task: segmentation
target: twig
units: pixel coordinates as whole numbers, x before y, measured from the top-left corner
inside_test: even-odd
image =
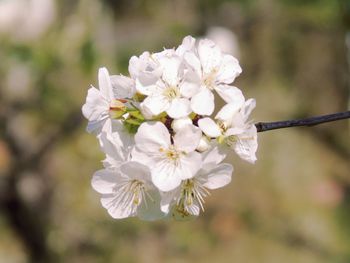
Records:
[[[347,112],[342,112],[326,115],[311,117],[303,119],[291,120],[272,122],[260,122],[255,124],[256,127],[258,132],[262,132],[277,129],[278,129],[301,126],[312,126],[317,125],[323,123],[346,119],[350,118],[350,111],[345,111]]]

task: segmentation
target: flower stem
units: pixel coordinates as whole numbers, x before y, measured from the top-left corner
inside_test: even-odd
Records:
[[[306,118],[302,119],[292,120],[281,121],[271,122],[260,122],[255,124],[256,127],[258,132],[262,132],[271,130],[291,127],[304,126],[312,126],[317,125],[323,123],[346,119],[350,118],[350,111],[344,111],[346,112],[342,112],[326,115],[324,115]]]

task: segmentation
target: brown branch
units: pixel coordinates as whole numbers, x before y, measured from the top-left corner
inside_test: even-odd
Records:
[[[347,112],[342,112],[326,115],[311,117],[303,119],[291,120],[272,122],[260,122],[255,124],[256,127],[258,132],[262,132],[277,129],[302,126],[312,126],[324,123],[350,118],[350,111],[345,111]]]

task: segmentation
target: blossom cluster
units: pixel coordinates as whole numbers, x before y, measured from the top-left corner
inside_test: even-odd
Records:
[[[241,90],[231,84],[242,71],[237,59],[228,54],[224,54],[217,45],[208,39],[196,40],[188,35],[177,48],[167,49],[157,53],[144,52],[139,56],[131,57],[128,68],[130,76],[110,75],[106,68],[100,68],[98,74],[99,89],[92,86],[88,91],[86,102],[82,108],[83,115],[88,119],[87,131],[95,134],[106,157],[103,162],[104,169],[97,171],[92,177],[92,186],[101,196],[101,203],[111,216],[118,219],[137,216],[145,220],[152,220],[172,216],[177,219],[184,219],[199,215],[200,211],[204,211],[204,203],[211,190],[222,187],[230,183],[233,170],[232,164],[223,163],[228,150],[232,150],[244,160],[252,163],[256,161],[257,139],[257,131],[255,125],[247,119],[255,106],[255,99],[245,99]],[[212,117],[215,107],[214,94],[218,94],[226,104]]]

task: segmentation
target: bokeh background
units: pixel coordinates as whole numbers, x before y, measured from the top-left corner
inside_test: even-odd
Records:
[[[248,164],[233,155],[226,160],[235,166],[232,184],[214,192],[206,201],[206,210],[197,220],[186,222],[166,221],[144,222],[137,219],[113,220],[99,204],[99,195],[90,188],[91,175],[102,166],[103,155],[94,136],[84,132],[87,121],[82,118],[81,111],[89,85],[97,83],[97,69],[105,65],[112,74],[126,73],[129,58],[146,50],[153,52],[179,45],[183,37],[189,34],[199,38],[208,35],[227,51],[239,58],[244,73],[234,83],[243,90],[247,98],[255,97],[258,105],[252,116],[257,121],[270,121],[297,118],[348,110],[349,97],[350,2],[346,0],[151,0],[100,0],[0,0],[0,263],[45,262],[128,262],[155,263],[159,262],[180,263],[190,262],[293,263],[350,263],[350,164],[349,121],[341,121],[315,127],[278,130],[259,134],[258,160],[255,165]]]

